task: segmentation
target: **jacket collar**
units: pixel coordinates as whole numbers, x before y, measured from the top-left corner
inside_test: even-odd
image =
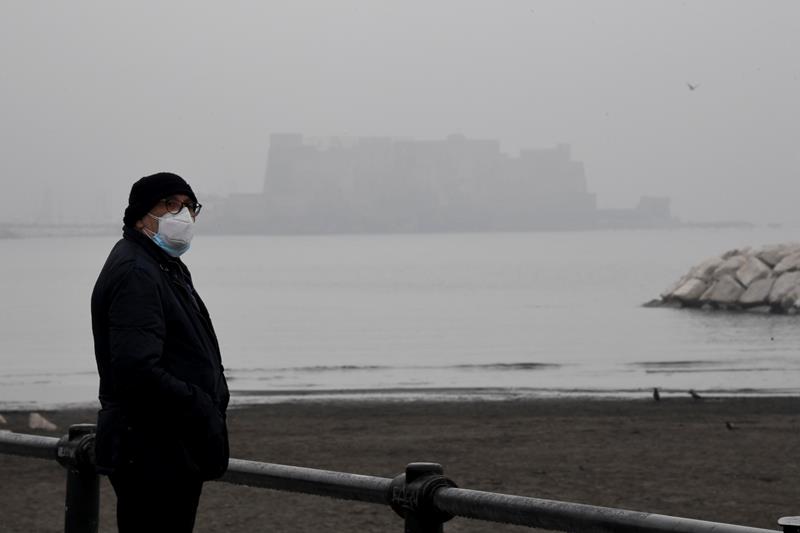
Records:
[[[177,267],[179,271],[188,274],[188,270],[179,258],[172,257],[167,254],[144,233],[128,226],[123,226],[123,238],[137,244],[143,248],[162,268]]]

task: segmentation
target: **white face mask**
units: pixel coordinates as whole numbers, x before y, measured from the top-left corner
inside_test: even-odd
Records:
[[[167,253],[173,257],[178,257],[184,253],[189,249],[193,234],[194,221],[188,208],[184,207],[181,211],[176,214],[167,213],[159,218],[149,213],[149,216],[159,221],[157,234],[147,229],[146,231],[152,240]]]

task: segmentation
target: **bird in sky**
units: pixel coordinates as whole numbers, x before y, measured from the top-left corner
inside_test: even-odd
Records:
[[[701,85],[697,84],[694,84],[687,82],[687,85],[690,91],[695,91]]]

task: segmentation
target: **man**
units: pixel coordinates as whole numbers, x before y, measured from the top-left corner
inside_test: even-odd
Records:
[[[92,323],[96,358],[100,379],[95,461],[99,472],[108,475],[117,496],[117,520],[119,532],[192,532],[203,481],[220,477],[227,470],[229,454],[226,415],[229,398],[219,347],[207,309],[194,288],[190,274],[180,257],[189,247],[193,233],[193,225],[202,208],[188,183],[173,173],[160,173],[142,178],[133,184],[124,217],[123,238],[114,246],[98,278],[91,299]]]

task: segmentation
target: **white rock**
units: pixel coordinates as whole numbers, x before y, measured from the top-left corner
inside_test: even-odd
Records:
[[[787,310],[800,304],[800,287],[794,286],[781,301],[781,307]]]
[[[753,281],[739,299],[739,303],[744,306],[758,306],[768,302],[769,295],[774,283],[774,278],[767,278]]]
[[[39,414],[34,412],[29,414],[29,420],[28,424],[30,429],[41,429],[49,431],[54,431],[58,429],[57,426]]]
[[[800,270],[800,252],[795,252],[783,258],[774,268],[775,274],[779,275],[789,271]]]
[[[690,269],[688,273],[661,294],[661,305],[699,307],[703,305],[711,309],[770,309],[777,312],[781,307],[785,312],[796,311],[800,316],[800,243],[766,245],[756,250],[748,247],[729,250],[721,256],[710,258]]]
[[[756,280],[767,278],[771,273],[771,268],[757,258],[752,256],[746,258],[744,264],[737,270],[735,275],[739,282],[746,287],[748,287]]]
[[[695,278],[690,279],[673,292],[672,297],[675,299],[688,303],[697,302],[699,299],[707,289],[708,285],[705,281]]]
[[[678,289],[691,278],[687,275],[685,275],[676,282],[672,284],[661,293],[660,296],[663,300],[668,300],[673,299],[673,295],[677,289]]]
[[[755,252],[756,257],[768,265],[772,267],[776,265],[787,256],[795,252],[800,251],[800,245],[794,244],[774,244],[764,246]]]
[[[746,261],[746,256],[736,255],[724,260],[715,270],[713,274],[714,279],[718,280],[727,275],[734,276],[739,269],[743,266]]]
[[[732,249],[727,251],[721,256],[723,260],[727,260],[735,256],[741,256],[746,255],[751,252],[751,247],[745,247],[740,249]]]
[[[790,292],[800,284],[800,272],[795,271],[793,272],[787,272],[781,275],[775,282],[770,292],[769,301],[773,305],[782,304],[783,300],[788,296]]]
[[[772,267],[780,263],[782,259],[791,253],[798,250],[789,251],[789,246],[782,244],[767,244],[769,245],[763,246],[756,251],[754,255],[762,261]]]
[[[711,280],[715,270],[723,263],[723,259],[719,257],[714,257],[705,260],[690,271],[686,278],[696,278],[705,281]]]
[[[726,274],[719,279],[701,296],[701,300],[721,304],[733,304],[737,302],[746,289],[731,275]]]

